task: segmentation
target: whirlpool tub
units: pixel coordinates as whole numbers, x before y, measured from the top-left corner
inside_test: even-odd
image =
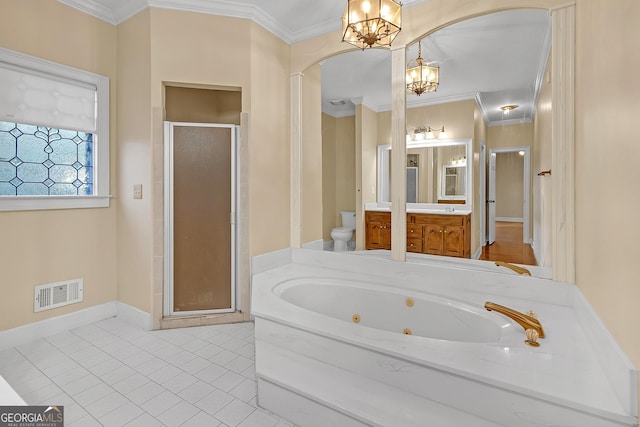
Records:
[[[523,426],[558,425],[567,426],[632,426],[637,424],[637,373],[573,285],[544,280],[426,265],[412,265],[359,256],[292,249],[290,261],[253,275],[252,313],[255,321],[257,404],[303,427],[324,426]],[[538,348],[527,346],[523,329],[506,316],[482,308],[488,299],[520,311],[535,310],[547,335]]]

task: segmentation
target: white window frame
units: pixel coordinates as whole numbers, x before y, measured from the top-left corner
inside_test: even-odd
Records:
[[[109,207],[110,197],[109,156],[109,78],[100,75],[6,49],[0,47],[0,61],[21,68],[33,70],[54,77],[61,77],[84,84],[95,85],[97,92],[96,129],[93,140],[94,148],[94,156],[93,195],[51,196],[47,195],[37,196],[0,196],[0,211],[37,210],[84,208],[102,208]]]

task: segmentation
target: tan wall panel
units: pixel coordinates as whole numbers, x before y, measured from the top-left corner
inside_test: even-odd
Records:
[[[638,273],[638,243],[640,236],[640,224],[635,214],[640,208],[640,199],[637,195],[640,176],[637,160],[640,156],[640,147],[638,143],[637,108],[640,89],[636,71],[640,65],[640,57],[637,42],[640,38],[640,2],[625,0],[613,0],[605,2],[581,0],[577,2],[576,15],[576,190],[576,282],[589,301],[636,367],[640,369],[640,340],[636,325],[640,324]],[[605,86],[592,84],[602,75],[613,76]]]
[[[11,296],[0,301],[0,331],[112,301],[117,298],[116,227],[116,200],[111,200],[111,208],[41,211],[0,212],[0,235],[3,243],[0,247],[1,270],[0,293]],[[116,194],[116,127],[116,29],[111,25],[54,1],[37,1],[7,0],[2,2],[2,12],[0,16],[0,46],[20,52],[103,75],[111,78],[110,117],[111,192]],[[84,302],[33,314],[34,285],[84,277]]]
[[[151,295],[149,287],[152,271],[152,253],[153,223],[149,221],[154,197],[152,187],[152,174],[151,89],[150,79],[151,67],[150,23],[149,10],[145,10],[118,26],[118,139],[118,154],[116,162],[118,166],[118,194],[122,195],[118,204],[118,296],[119,300],[147,312],[151,311]],[[134,201],[132,194],[133,184],[143,184],[143,199]]]
[[[516,152],[507,152],[505,153],[497,153],[496,160],[496,216],[510,218],[523,218],[523,204],[524,158]]]
[[[336,222],[336,226],[342,226],[341,221],[340,211],[345,210],[355,211],[356,207],[356,145],[355,116],[336,118],[336,210],[335,214]]]
[[[336,118],[323,112],[322,117],[322,192],[323,240],[327,241],[331,240],[331,229],[336,227],[336,164],[335,160],[336,152]]]
[[[252,24],[251,70],[250,125],[249,157],[250,165],[250,213],[251,255],[256,255],[288,247],[290,243],[290,202],[289,113],[289,46],[257,24]],[[243,108],[248,108],[243,101]]]
[[[321,99],[321,68],[319,64],[305,70],[302,80],[302,154],[302,244],[322,240],[322,166],[322,122]]]

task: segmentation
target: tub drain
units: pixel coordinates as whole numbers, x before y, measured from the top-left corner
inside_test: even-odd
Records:
[[[406,328],[403,330],[403,334],[408,335],[412,335],[412,331],[408,328]]]
[[[352,317],[353,322],[355,323],[359,323],[361,318],[359,314],[354,314]]]

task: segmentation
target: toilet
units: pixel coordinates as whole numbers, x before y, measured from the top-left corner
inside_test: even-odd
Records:
[[[334,241],[334,251],[348,251],[348,244],[352,239],[356,226],[355,215],[355,211],[341,211],[342,223],[342,227],[333,228],[331,232],[331,236]]]

